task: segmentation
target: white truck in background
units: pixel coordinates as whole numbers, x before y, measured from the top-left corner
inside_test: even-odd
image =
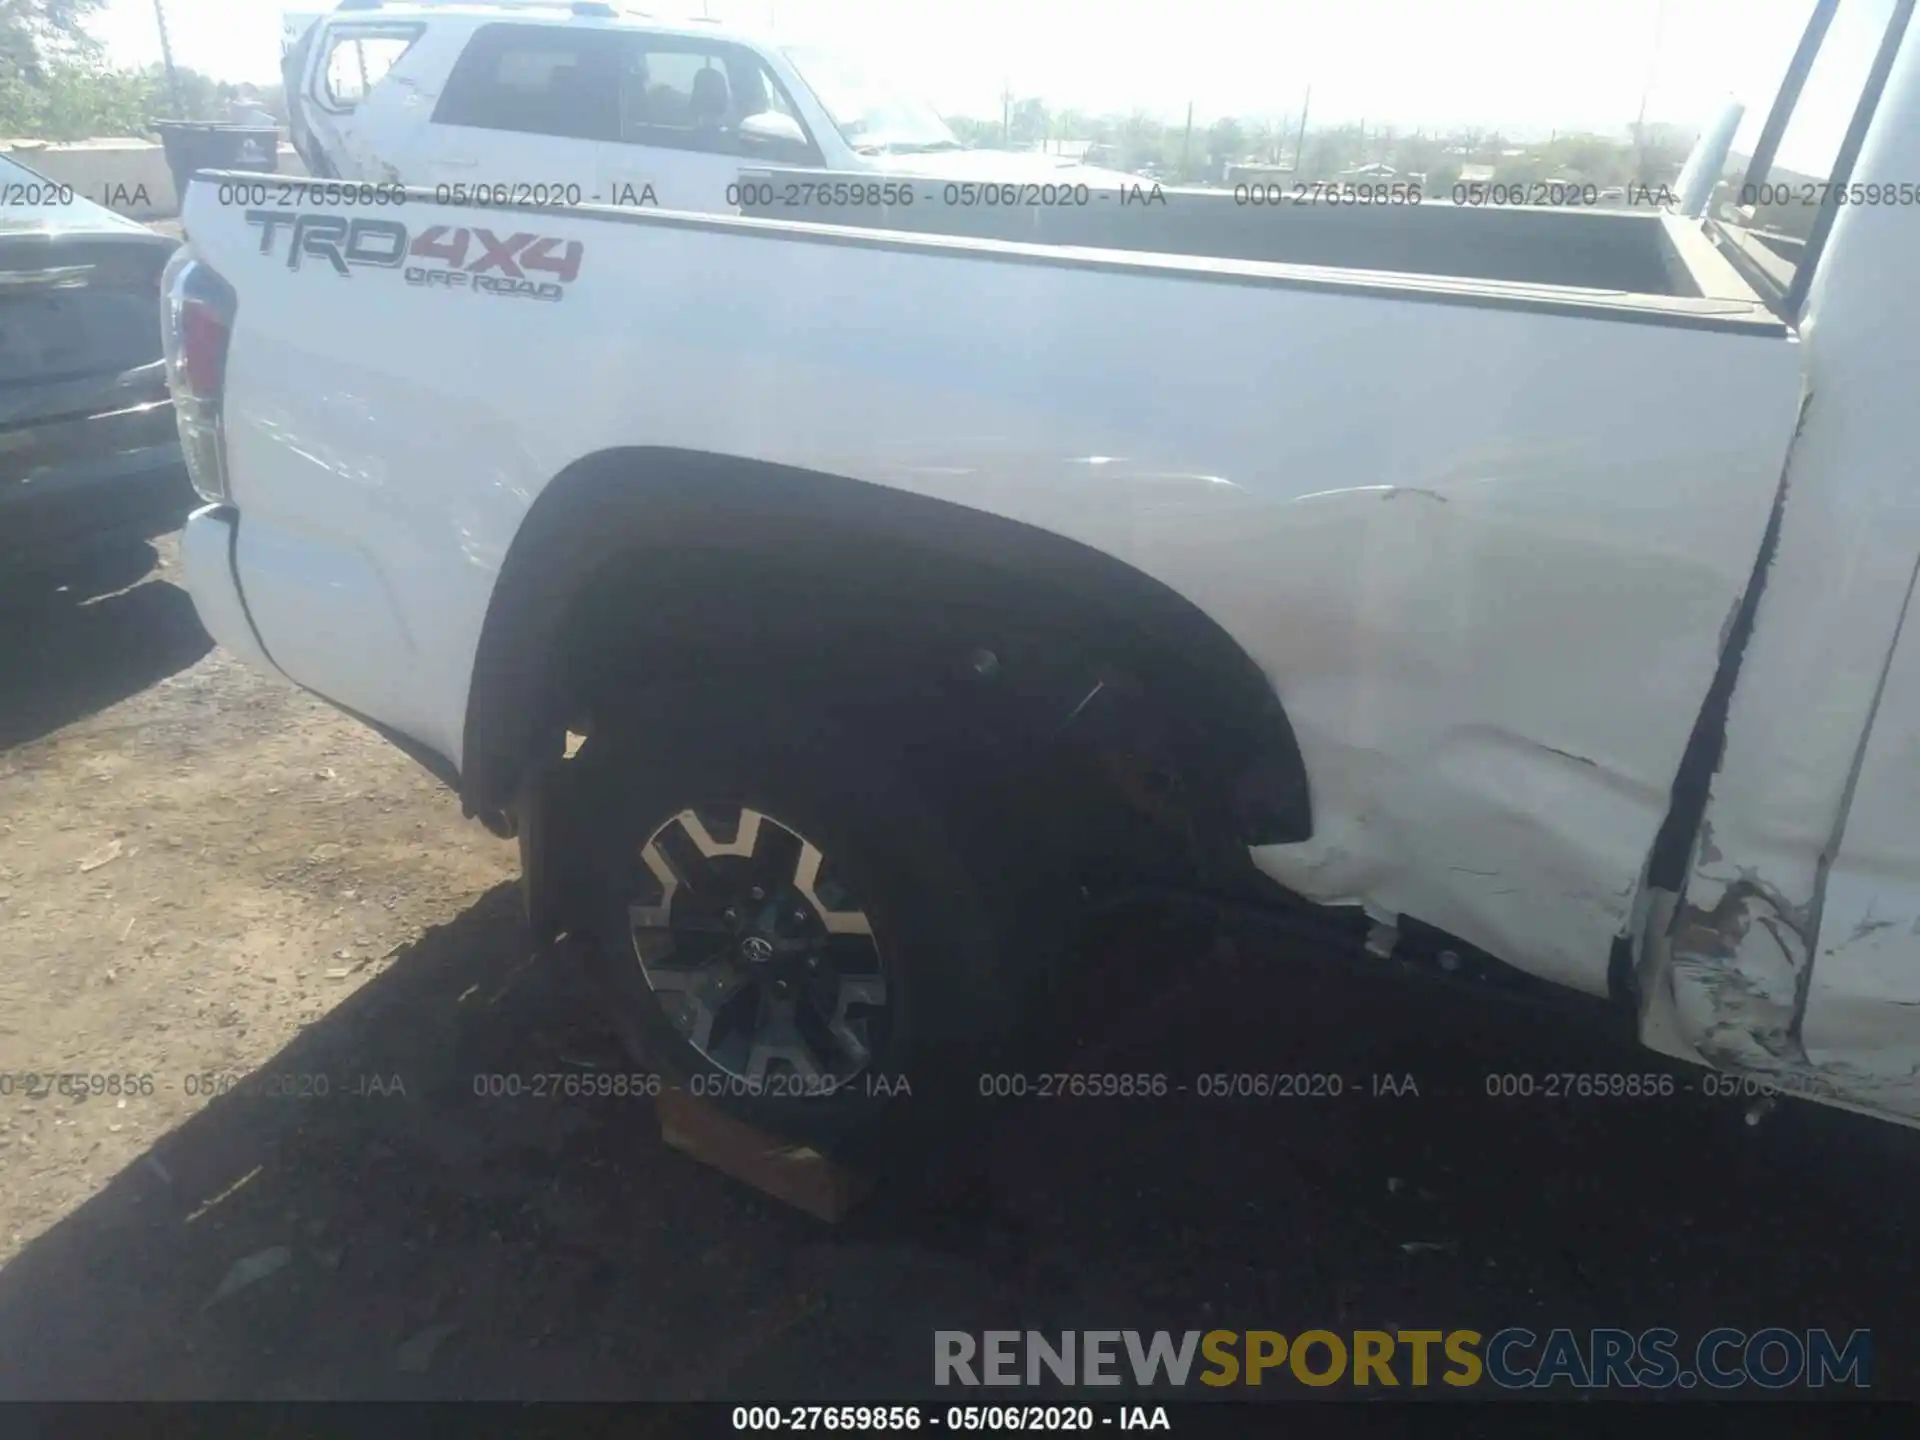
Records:
[[[1363,910],[1386,940],[1427,935],[1619,1007],[1655,1050],[1889,1119],[1920,1120],[1920,638],[1906,633],[1920,548],[1920,457],[1904,430],[1920,348],[1920,41],[1909,0],[1820,0],[1743,174],[1705,213],[1399,205],[1236,207],[1223,196],[981,214],[928,180],[914,202],[770,219],[607,207],[457,207],[425,191],[262,195],[258,177],[203,175],[185,204],[190,243],[169,271],[168,344],[183,440],[204,499],[182,542],[194,602],[217,641],[372,722],[460,790],[467,812],[520,841],[535,933],[584,936],[614,999],[608,1012],[647,1063],[709,1078],[759,1122],[810,1139],[851,1133],[886,1108],[861,1077],[962,1075],[1013,1028],[1071,896],[1140,881]]]
[[[668,19],[591,0],[358,0],[332,12],[283,15],[283,77],[294,145],[313,176],[409,184],[458,194],[565,203],[653,204],[673,210],[734,213],[743,167],[877,181],[916,176],[955,181],[1109,186],[1135,178],[1050,154],[968,150],[929,105],[823,49],[781,44],[766,34],[697,17]]]

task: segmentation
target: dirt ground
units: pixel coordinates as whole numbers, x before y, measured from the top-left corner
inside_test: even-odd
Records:
[[[80,568],[81,589],[125,585],[128,569],[152,561],[153,581],[67,605],[58,591],[14,597],[18,624],[0,756],[0,903],[8,961],[0,975],[0,1077],[0,1146],[10,1181],[0,1202],[0,1257],[7,1257],[199,1108],[199,1098],[234,1084],[395,961],[428,928],[455,918],[476,895],[518,873],[513,847],[459,821],[456,804],[438,784],[360,724],[211,648],[173,574],[175,540],[163,538],[158,555],[143,547]],[[62,1094],[65,1075],[134,1077],[134,1094]],[[106,711],[33,741],[30,737],[109,700]]]
[[[1246,941],[1227,951],[1163,917],[1134,912],[1097,940],[1104,984],[1066,1039],[1102,1071],[1338,1073],[1339,1099],[1014,1101],[957,1145],[965,1184],[898,1175],[840,1228],[824,1227],[662,1147],[646,1101],[485,1098],[482,1076],[624,1071],[583,983],[564,956],[535,960],[516,910],[513,849],[460,817],[454,796],[358,724],[209,648],[162,540],[71,579],[0,597],[0,1398],[932,1398],[933,1329],[1627,1327],[1873,1329],[1875,1396],[1920,1397],[1911,1202],[1920,1178],[1920,1135],[1794,1106],[1754,1128],[1732,1100],[1489,1100],[1489,1074],[1661,1070],[1621,1039],[1556,1014],[1391,979],[1354,962]]]

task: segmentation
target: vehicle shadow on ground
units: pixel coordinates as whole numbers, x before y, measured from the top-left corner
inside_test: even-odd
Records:
[[[1495,1329],[1667,1325],[1693,1337],[1718,1324],[1876,1330],[1875,1395],[1915,1394],[1910,1277],[1919,1258],[1904,1216],[1920,1167],[1910,1136],[1851,1117],[1800,1113],[1754,1130],[1726,1100],[1489,1100],[1488,1074],[1659,1070],[1647,1056],[1550,1016],[1379,978],[1276,946],[1207,951],[1192,931],[1147,913],[1114,918],[1089,949],[1116,986],[1063,1037],[1059,1070],[1168,1076],[1161,1098],[1004,1101],[956,1138],[943,1181],[895,1175],[838,1230],[819,1225],[662,1147],[646,1100],[490,1096],[487,1077],[624,1074],[586,980],[565,953],[534,959],[509,885],[421,940],[249,1080],[286,1077],[290,1095],[216,1098],[0,1271],[0,1397],[956,1399],[931,1383],[935,1329]],[[1199,1073],[1338,1076],[1337,1096],[1226,1100],[1199,1098]],[[1359,1395],[1272,1378],[1255,1396]]]
[[[20,745],[96,712],[196,663],[213,648],[184,589],[152,579],[156,558],[154,546],[143,541],[111,547],[49,571],[0,578],[0,751]]]

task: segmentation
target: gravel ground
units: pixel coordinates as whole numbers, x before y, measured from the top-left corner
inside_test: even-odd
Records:
[[[1338,1074],[1338,1099],[1012,1101],[961,1140],[942,1177],[894,1176],[846,1224],[828,1229],[662,1147],[645,1101],[480,1098],[475,1076],[624,1070],[567,959],[534,957],[515,909],[513,849],[460,818],[454,797],[353,721],[209,648],[162,543],[0,604],[0,1078],[0,1397],[954,1398],[931,1388],[932,1330],[945,1329],[1675,1327],[1873,1328],[1875,1395],[1915,1397],[1915,1246],[1904,1202],[1920,1181],[1920,1144],[1910,1132],[1793,1105],[1753,1128],[1732,1100],[1489,1100],[1489,1073],[1658,1071],[1652,1058],[1581,1021],[1391,978],[1356,962],[1245,941],[1230,947],[1145,911],[1118,917],[1097,943],[1102,987],[1076,1014],[1077,1068],[1193,1077],[1204,1070]]]

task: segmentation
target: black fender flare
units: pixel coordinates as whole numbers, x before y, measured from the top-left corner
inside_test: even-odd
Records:
[[[536,497],[498,573],[475,657],[465,719],[461,791],[466,813],[487,816],[507,812],[556,717],[551,711],[554,658],[578,597],[610,563],[622,557],[694,547],[780,545],[800,527],[823,527],[932,552],[1011,574],[1043,577],[1048,586],[1126,622],[1171,666],[1232,780],[1231,804],[1247,844],[1288,843],[1311,837],[1309,781],[1291,724],[1267,676],[1219,624],[1179,593],[1111,555],[1048,531],[955,504],[844,477],[706,452],[647,447],[600,451],[570,464]]]

